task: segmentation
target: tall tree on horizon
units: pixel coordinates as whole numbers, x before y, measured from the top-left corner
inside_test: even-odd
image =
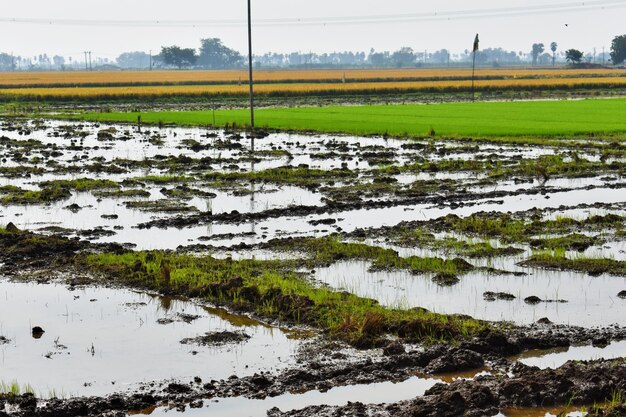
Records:
[[[533,43],[531,52],[532,58],[532,64],[533,66],[537,65],[538,59],[540,55],[544,52],[545,48],[543,43]]]
[[[614,65],[618,65],[622,63],[626,60],[626,35],[621,35],[614,38],[612,42],[610,55],[612,61]]]
[[[556,42],[551,42],[550,47],[550,48],[552,52],[552,66],[555,66],[556,54],[556,53],[558,46]]]

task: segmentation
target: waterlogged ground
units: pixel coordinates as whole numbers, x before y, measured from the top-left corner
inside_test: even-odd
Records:
[[[276,371],[293,364],[299,341],[292,339],[287,331],[265,325],[243,316],[232,315],[224,311],[180,300],[126,290],[87,287],[68,289],[66,285],[44,284],[23,284],[0,280],[0,292],[2,299],[0,306],[0,327],[2,334],[11,341],[0,346],[2,377],[4,381],[27,381],[35,392],[44,397],[53,396],[103,395],[115,391],[129,391],[143,383],[168,379],[190,379],[200,374],[211,375],[218,380],[233,375],[245,376],[264,371]],[[218,341],[204,345],[194,343],[182,344],[183,339],[194,338],[209,333],[235,332],[246,335],[244,339]],[[45,333],[36,339],[31,330],[35,325],[43,328]]]
[[[485,140],[399,139],[277,133],[257,135],[253,153],[249,134],[235,129],[223,130],[8,119],[0,122],[0,223],[40,234],[90,242],[96,247],[117,243],[127,250],[165,250],[235,262],[253,259],[274,270],[293,272],[308,285],[351,293],[400,310],[419,308],[432,312],[525,326],[532,324],[578,326],[589,329],[612,326],[619,333],[626,325],[626,145],[613,138],[590,137],[566,139],[509,138]],[[44,398],[139,392],[174,381],[215,380],[228,387],[236,378],[254,378],[265,371],[277,375],[314,360],[299,351],[305,342],[278,322],[259,321],[202,303],[132,290],[89,285],[69,286],[47,278],[39,284],[3,279],[0,291],[0,381],[6,386],[14,381]],[[358,376],[324,389],[292,381],[259,399],[245,390],[199,392],[190,405],[168,400],[130,413],[149,415],[266,415],[331,415],[315,406],[336,407],[337,415],[352,403],[393,404],[429,396],[429,390],[462,383],[495,386],[492,375],[510,375],[496,360],[459,372],[412,372],[395,381],[384,375],[362,382]],[[626,345],[604,329],[601,337],[571,339],[586,342],[573,346],[557,343],[517,355],[503,354],[509,364],[556,370],[572,360],[620,359],[626,356]],[[506,407],[495,411],[505,416],[583,415],[585,407],[532,409]],[[348,358],[369,356],[382,361],[380,348],[364,354],[349,350]],[[32,328],[39,325],[46,331],[35,339]],[[170,284],[170,266],[159,273]],[[18,413],[7,404],[4,411]]]

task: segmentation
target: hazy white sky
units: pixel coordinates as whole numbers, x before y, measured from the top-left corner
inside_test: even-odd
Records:
[[[352,50],[357,51],[394,50],[406,45],[420,51],[447,48],[454,53],[470,48],[476,31],[481,35],[481,48],[496,47],[527,52],[533,42],[558,42],[560,50],[576,48],[590,53],[595,46],[600,54],[603,45],[608,48],[613,37],[625,33],[626,0],[598,0],[584,3],[565,0],[512,0],[505,2],[494,0],[376,0],[323,0],[309,1],[287,0],[253,0],[255,54],[267,52],[311,51],[316,52]],[[246,17],[246,0],[55,0],[3,0],[0,16],[0,51],[29,57],[42,52],[80,58],[82,51],[90,50],[97,56],[114,58],[122,52],[138,50],[159,52],[161,46],[175,44],[186,47],[198,47],[200,37],[220,37],[225,44],[242,52],[246,51],[246,27],[238,24]],[[401,22],[375,22],[340,24],[332,24],[332,18],[352,19],[359,16],[401,15],[427,13],[429,17]],[[470,11],[541,6],[541,11],[529,13],[512,12],[510,16],[484,17],[485,11],[476,16]],[[205,21],[185,26],[149,23],[157,21]],[[313,24],[297,23],[297,19],[323,18]],[[46,23],[23,23],[19,19],[43,19]],[[279,24],[268,24],[267,19],[290,19]],[[115,25],[115,21],[134,20],[135,24]],[[557,12],[549,13],[548,8],[558,5]],[[232,20],[237,22],[233,25],[223,25]],[[220,24],[205,23],[217,20]]]

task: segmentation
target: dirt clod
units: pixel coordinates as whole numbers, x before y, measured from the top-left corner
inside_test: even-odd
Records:
[[[215,346],[227,344],[240,343],[247,341],[251,337],[243,332],[238,332],[224,331],[222,332],[208,332],[204,335],[193,338],[185,338],[180,341],[181,344],[191,344],[203,346]]]

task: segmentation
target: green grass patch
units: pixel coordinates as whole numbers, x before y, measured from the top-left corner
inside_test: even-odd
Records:
[[[576,242],[583,242],[584,238],[580,236],[564,237],[560,240],[540,239],[534,239],[533,236],[545,234],[568,234],[582,229],[597,231],[608,229],[613,230],[620,230],[624,224],[624,217],[612,214],[602,215],[593,215],[580,220],[568,217],[559,217],[549,220],[542,220],[535,216],[528,220],[513,217],[505,213],[479,213],[463,218],[454,215],[449,215],[429,224],[428,227],[440,232],[453,232],[488,238],[498,238],[504,242],[523,242],[536,241],[536,247],[556,248],[557,244],[575,249]],[[398,234],[402,231],[402,227],[397,227],[388,232]]]
[[[593,276],[598,276],[606,273],[618,276],[626,276],[626,262],[605,258],[578,257],[571,259],[566,257],[565,249],[558,249],[553,251],[540,251],[535,253],[527,260],[522,263],[525,266],[559,270],[564,270],[580,272],[585,272]]]
[[[276,240],[269,243],[269,247],[274,250],[290,251],[307,254],[309,258],[304,258],[300,260],[301,265],[312,267],[328,266],[338,261],[347,260],[372,260],[371,270],[407,270],[415,274],[428,273],[459,274],[475,269],[472,265],[461,259],[445,259],[433,257],[401,257],[395,250],[354,242],[343,242],[335,236],[319,238],[303,238]]]
[[[337,132],[359,135],[382,135],[422,137],[431,135],[447,137],[539,137],[606,135],[622,134],[626,132],[626,99],[595,99],[571,101],[488,102],[466,103],[448,103],[429,105],[388,105],[275,108],[258,109],[255,116],[257,127],[285,130],[329,132]],[[212,124],[213,115],[211,111],[166,111],[162,112],[97,113],[77,114],[69,117],[76,119],[113,122],[136,122],[139,113],[144,123],[162,123],[194,126]],[[249,123],[249,112],[244,109],[220,110],[215,112],[216,127],[235,124],[243,126]]]
[[[431,313],[421,309],[394,309],[381,306],[375,301],[344,292],[318,287],[293,270],[290,261],[269,261],[218,259],[207,256],[202,257],[158,251],[148,252],[130,252],[122,254],[91,254],[78,261],[94,271],[102,272],[124,283],[158,290],[168,293],[201,297],[216,303],[229,305],[256,313],[264,317],[311,325],[327,331],[333,336],[363,347],[372,347],[385,334],[391,333],[413,341],[444,340],[450,341],[462,339],[485,329],[487,325],[478,321]]]
[[[119,186],[116,182],[109,180],[97,180],[86,178],[78,178],[80,179],[68,180],[58,180],[40,183],[43,188],[60,188],[78,191],[80,192],[104,189],[112,189],[119,188]]]
[[[0,381],[0,395],[4,395],[10,397],[15,397],[19,396],[23,394],[34,394],[34,390],[30,384],[20,385],[17,381],[13,381],[9,383],[3,382],[5,381]]]
[[[15,205],[38,204],[54,202],[64,200],[71,197],[71,193],[68,189],[59,187],[45,187],[40,190],[26,190],[16,187],[11,187],[11,189],[6,188],[0,189],[0,204],[7,205]]]
[[[71,197],[71,190],[82,192],[107,189],[115,189],[120,187],[116,182],[108,180],[96,180],[84,178],[70,180],[59,180],[43,182],[40,184],[41,190],[26,190],[13,186],[8,186],[0,187],[0,204],[8,205],[13,204],[37,204],[54,202],[64,200]]]
[[[534,239],[530,241],[530,246],[534,248],[545,249],[556,249],[563,248],[569,250],[583,251],[592,246],[601,244],[605,241],[599,238],[575,233],[569,235],[550,238],[546,238]]]

